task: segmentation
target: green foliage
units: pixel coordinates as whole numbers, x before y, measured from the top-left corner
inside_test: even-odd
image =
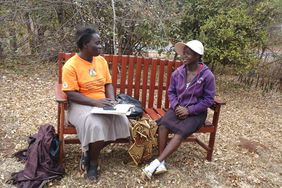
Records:
[[[250,26],[254,24],[252,20],[248,15],[247,17],[245,10],[238,8],[234,8],[225,13],[222,13],[214,17],[207,20],[205,24],[201,28],[201,36],[202,40],[206,45],[206,52],[205,57],[211,64],[215,64],[220,63],[224,65],[230,64],[241,65],[246,66],[249,62],[253,60],[254,55],[252,55],[252,42],[253,40],[250,34],[254,34],[254,32]],[[255,34],[254,37],[258,37]]]
[[[258,53],[266,45],[267,39],[267,32],[268,28],[274,21],[275,15],[277,15],[277,8],[274,7],[273,0],[245,1],[240,1],[220,0],[212,1],[206,0],[198,1],[194,0],[190,1],[186,0],[183,5],[184,7],[184,13],[179,25],[180,29],[178,34],[181,38],[183,40],[187,41],[193,39],[198,39],[202,41],[206,48],[205,57],[205,61],[213,67],[219,65],[234,65],[239,68],[239,70],[251,68],[258,60],[259,55]]]

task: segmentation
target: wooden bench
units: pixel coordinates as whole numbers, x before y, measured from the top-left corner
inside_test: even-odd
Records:
[[[165,114],[165,113],[169,107],[169,103],[167,95],[167,91],[170,81],[171,74],[176,68],[182,64],[180,61],[176,61],[160,59],[156,59],[132,56],[118,55],[106,55],[105,53],[104,57],[109,64],[115,93],[125,93],[141,101],[146,116],[150,117],[151,119],[156,120]],[[68,123],[65,123],[65,112],[67,104],[67,99],[65,94],[61,91],[62,83],[62,67],[65,61],[66,61],[75,54],[73,53],[59,53],[57,62],[58,66],[58,80],[55,86],[56,101],[58,102],[58,116],[57,127],[60,143],[60,161],[63,162],[64,152],[64,145],[67,144],[79,143],[78,138],[65,138],[65,135],[72,134],[76,134],[76,129]],[[211,162],[214,148],[215,138],[218,125],[220,111],[221,105],[226,104],[216,99],[214,104],[211,107],[213,113],[211,121],[207,120],[197,133],[209,133],[209,139],[208,143],[205,143],[193,135],[188,138],[187,141],[195,141],[207,151],[207,160]]]

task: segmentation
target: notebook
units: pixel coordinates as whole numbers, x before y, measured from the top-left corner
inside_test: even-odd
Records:
[[[122,114],[126,115],[130,115],[130,114],[134,109],[135,105],[131,104],[118,104],[114,106],[98,107],[93,107],[91,111],[91,113],[98,114],[111,114],[122,115]]]

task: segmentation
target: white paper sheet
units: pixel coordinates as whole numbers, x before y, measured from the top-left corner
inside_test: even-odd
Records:
[[[118,104],[114,106],[114,109],[116,110],[106,110],[101,107],[93,107],[93,110],[92,108],[91,113],[98,114],[114,114],[119,115],[123,114],[128,115],[135,109],[132,107],[136,106],[132,104]]]

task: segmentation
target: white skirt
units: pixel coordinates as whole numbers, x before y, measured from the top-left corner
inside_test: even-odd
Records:
[[[118,115],[98,114],[94,114],[90,113],[92,106],[81,105],[76,103],[70,103],[68,111],[68,121],[76,127],[78,137],[81,143],[81,147],[83,152],[88,151],[89,147],[89,143],[93,143],[99,141],[114,141],[121,138],[126,138],[130,137],[130,133],[129,124],[128,118],[124,115]]]

